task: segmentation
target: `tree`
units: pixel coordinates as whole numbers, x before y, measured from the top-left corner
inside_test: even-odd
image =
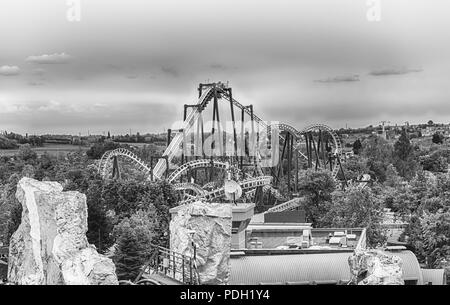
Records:
[[[362,149],[363,148],[360,139],[357,139],[353,144],[353,151],[355,155],[358,155]]]
[[[298,189],[300,194],[306,197],[306,201],[303,201],[302,207],[305,211],[307,219],[315,225],[320,227],[321,223],[320,220],[325,213],[328,206],[332,199],[331,194],[336,188],[334,180],[327,171],[315,171],[311,169],[300,172]]]
[[[435,144],[442,144],[443,142],[443,136],[439,133],[437,132],[433,134],[432,138],[432,142]]]
[[[410,142],[407,132],[403,131],[400,137],[394,146],[394,164],[400,175],[401,176],[407,179],[411,179],[415,175],[416,167],[416,163],[414,159],[414,154],[413,147]]]
[[[432,213],[425,211],[420,214],[414,214],[411,219],[405,233],[408,242],[412,247],[420,262],[425,262],[428,268],[438,268],[444,260],[448,261],[450,258],[450,212],[439,209],[436,213]]]
[[[86,233],[89,243],[94,244],[100,253],[107,251],[107,249],[113,245],[115,240],[112,234],[115,220],[111,215],[112,214],[103,201],[101,196],[103,184],[101,180],[91,180],[88,188],[86,192],[88,212],[88,232]]]
[[[143,264],[142,256],[142,252],[139,246],[139,243],[135,234],[132,230],[125,230],[124,232],[117,241],[116,251],[113,257],[113,260],[116,267],[116,273],[119,280],[134,280],[138,275]]]
[[[367,159],[361,156],[358,156],[354,158],[351,158],[342,163],[343,171],[345,175],[345,179],[348,181],[349,180],[357,180],[364,174],[370,173],[369,172],[369,168],[367,165]],[[339,181],[340,180],[344,180],[344,176],[341,171],[339,171],[338,176]]]
[[[413,148],[410,142],[408,134],[404,130],[401,135],[394,145],[394,150],[395,156],[402,160],[407,160],[411,155],[413,151]]]
[[[433,172],[439,172],[446,173],[448,169],[448,162],[446,158],[436,153],[433,153],[433,154],[421,157],[420,162],[423,168],[423,170],[425,170]]]
[[[116,252],[113,258],[114,262],[115,262],[119,279],[126,279],[133,280],[138,274],[141,268],[149,258],[153,249],[151,244],[155,235],[154,233],[159,224],[153,207],[149,207],[148,209],[138,211],[129,217],[122,220],[114,229],[114,235],[116,236],[117,244]]]
[[[362,155],[368,160],[367,162],[370,172],[369,172],[373,179],[382,182],[386,181],[386,170],[388,165],[392,163],[392,158],[393,150],[392,146],[384,139],[376,135],[372,135],[363,142],[363,147]]]
[[[37,155],[35,151],[32,150],[29,144],[25,144],[27,145],[23,145],[19,148],[19,152],[18,154],[19,158],[26,162],[28,161],[32,161],[37,159]]]
[[[429,120],[427,124],[430,126],[434,126],[434,122],[431,120]]]
[[[402,237],[406,241],[418,258],[419,261],[427,264],[428,268],[436,268],[440,266],[444,260],[450,259],[450,184],[450,178],[446,175],[440,174],[436,176],[429,173],[419,171],[415,178],[411,181],[408,187],[404,189],[405,191],[397,194],[396,199],[400,214],[404,217],[408,224]]]
[[[402,178],[399,176],[398,172],[395,167],[391,164],[389,164],[386,171],[386,180],[384,183],[385,186],[394,187],[394,188],[398,187],[401,183],[402,182]]]
[[[166,181],[162,181],[149,184],[149,188],[147,190],[139,199],[139,207],[145,209],[154,209],[156,214],[156,218],[158,221],[158,225],[153,232],[155,236],[154,237],[153,242],[158,245],[168,247],[169,245],[169,234],[170,214],[169,210],[177,205],[176,193],[174,190],[172,185]]]
[[[22,206],[15,196],[17,188],[17,184],[21,177],[18,173],[13,173],[9,178],[8,182],[3,187],[0,199],[0,211],[7,217],[5,225],[5,231],[1,232],[0,231],[0,235],[2,235],[4,244],[8,245],[10,239],[12,235],[18,228],[21,222]]]
[[[18,147],[18,146],[15,141],[14,141],[3,136],[0,136],[0,149],[14,149]]]
[[[376,247],[384,244],[387,238],[384,230],[381,225],[383,218],[383,207],[382,200],[376,197],[368,187],[363,189],[351,189],[347,191],[337,191],[333,193],[333,200],[328,205],[326,211],[323,215],[321,221],[323,227],[347,227],[351,228],[360,227],[367,227],[367,242],[370,247]]]

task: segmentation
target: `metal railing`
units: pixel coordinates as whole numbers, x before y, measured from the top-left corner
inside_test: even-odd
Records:
[[[145,274],[155,274],[162,275],[186,285],[199,285],[200,281],[194,258],[157,245],[151,245],[155,249],[148,262],[143,266],[142,270],[133,283],[139,283]]]

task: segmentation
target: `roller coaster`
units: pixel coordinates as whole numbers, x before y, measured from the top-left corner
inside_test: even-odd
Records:
[[[255,197],[268,190],[277,199],[284,198],[289,200],[283,205],[289,209],[299,203],[298,197],[299,169],[327,170],[337,182],[338,172],[342,172],[346,184],[345,175],[340,161],[342,150],[342,146],[338,136],[331,128],[323,124],[314,124],[299,130],[288,124],[282,123],[267,123],[255,114],[252,105],[245,106],[234,99],[231,88],[220,82],[217,83],[200,84],[198,88],[198,101],[194,104],[185,104],[182,124],[179,129],[168,129],[168,145],[162,155],[152,157],[150,166],[135,154],[127,149],[121,148],[106,152],[102,157],[98,165],[98,172],[105,179],[121,177],[119,159],[130,160],[129,164],[151,181],[165,179],[174,185],[175,190],[183,192],[184,196],[179,204],[186,204],[200,199],[210,201],[223,197],[225,193],[223,184],[217,183],[217,170],[225,173],[223,180],[230,179],[235,180],[246,194],[244,198]],[[227,135],[220,122],[219,101],[223,102],[222,106],[229,107],[231,117],[232,131]],[[214,139],[211,144],[205,142],[205,128],[203,115],[212,103],[212,128],[208,135]],[[264,144],[271,149],[271,160],[279,160],[268,165],[264,163],[266,156],[262,156],[259,148]],[[227,142],[222,138],[229,135],[231,151],[225,151]],[[279,187],[282,182],[287,186],[287,194],[281,194]],[[211,148],[216,153],[206,156],[205,147]],[[203,173],[203,183],[199,183],[198,173]],[[235,110],[240,111],[240,120],[236,118]],[[159,161],[153,166],[154,157]],[[277,205],[279,210],[284,207]]]

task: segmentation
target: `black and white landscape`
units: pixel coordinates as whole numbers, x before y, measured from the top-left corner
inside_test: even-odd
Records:
[[[450,96],[448,71],[450,67],[449,3],[445,1],[361,0],[258,0],[231,1],[185,0],[118,1],[96,0],[3,0],[0,4],[0,282],[6,284],[128,284],[211,285],[232,284],[445,285],[450,274]],[[193,290],[178,297],[182,300],[201,299],[204,295]],[[268,298],[270,291],[253,291],[252,300]]]

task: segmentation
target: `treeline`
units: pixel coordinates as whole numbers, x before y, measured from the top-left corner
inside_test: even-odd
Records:
[[[40,136],[27,136],[29,135],[24,136],[14,133],[9,133],[5,132],[5,134],[0,136],[0,149],[15,149],[19,147],[18,143],[19,144],[29,144],[32,146],[43,146],[43,145],[45,141],[44,137]]]
[[[352,146],[355,157],[351,158],[343,164],[345,176],[347,180],[355,179],[359,175],[366,173],[371,175],[372,179],[383,183],[387,178],[387,172],[389,165],[393,166],[400,176],[408,181],[415,177],[418,170],[425,170],[440,173],[446,173],[448,169],[448,165],[450,161],[450,148],[441,142],[435,143],[428,147],[421,145],[411,143],[410,136],[407,132],[403,131],[398,140],[393,145],[383,138],[376,135],[371,135],[363,140],[357,139]],[[339,173],[339,179],[344,180],[344,173]]]
[[[355,157],[350,159],[343,163],[345,178],[349,180],[357,180],[365,173],[370,174],[373,181],[371,190],[381,205],[375,205],[385,208],[389,208],[396,213],[409,224],[401,239],[409,245],[421,262],[431,268],[443,267],[446,261],[450,261],[450,177],[448,171],[448,165],[450,161],[450,148],[446,145],[441,143],[437,144],[433,143],[428,147],[411,144],[407,133],[403,132],[399,139],[392,145],[381,137],[372,136],[354,145]],[[341,172],[339,178],[344,178]]]
[[[148,134],[142,135],[138,132],[134,135],[128,135],[130,134],[122,135],[118,135],[110,136],[110,135],[106,138],[111,138],[112,140],[116,142],[133,143],[153,143],[157,144],[164,143],[164,145],[167,141],[167,134]]]

